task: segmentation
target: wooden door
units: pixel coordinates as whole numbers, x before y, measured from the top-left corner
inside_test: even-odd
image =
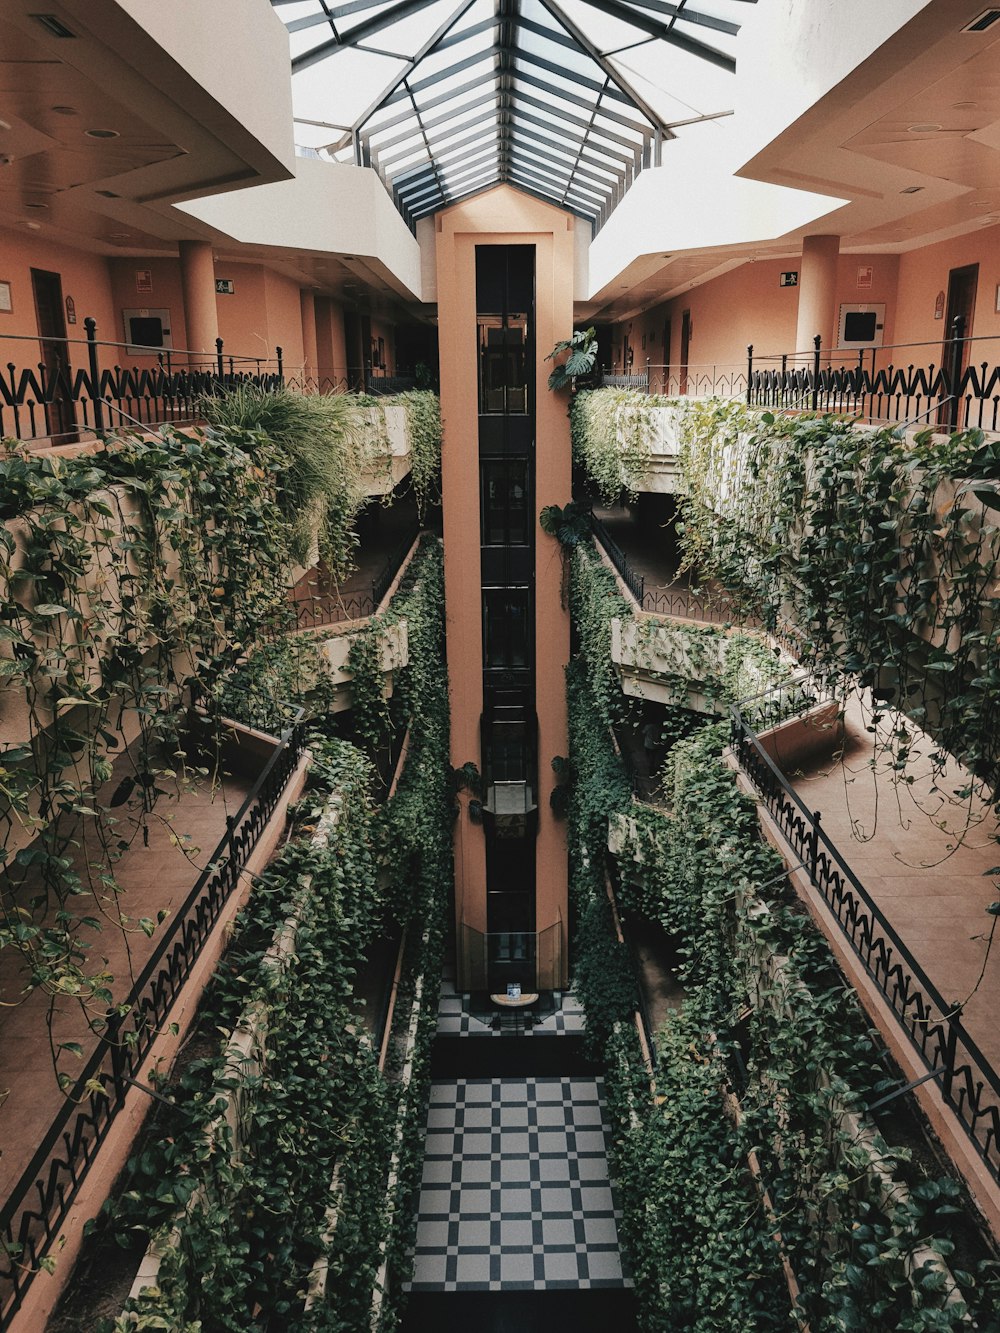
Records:
[[[75,412],[72,400],[72,375],[66,340],[66,327],[60,274],[32,268],[31,275],[47,400],[45,411],[47,432],[60,443],[65,443],[68,436],[74,435]]]
[[[683,395],[688,393],[688,374],[689,348],[691,332],[691,313],[689,308],[682,312],[680,361],[679,374],[679,393]]]
[[[978,263],[960,267],[950,271],[949,276],[945,323],[945,339],[942,351],[941,365],[948,370],[957,369],[959,379],[969,363],[969,339],[972,335],[979,267]],[[945,429],[956,430],[964,417],[964,403],[955,400],[959,393],[959,385],[955,384],[951,401],[943,403],[938,413],[938,425]],[[961,335],[964,340],[957,349],[953,337],[957,317],[961,318]]]

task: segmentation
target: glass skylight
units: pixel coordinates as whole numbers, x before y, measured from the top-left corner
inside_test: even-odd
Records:
[[[601,225],[643,167],[661,163],[664,142],[708,120],[720,124],[729,111],[740,24],[755,0],[343,0],[271,0],[289,30],[297,143],[377,170],[405,219],[411,223],[457,199],[506,181]]]

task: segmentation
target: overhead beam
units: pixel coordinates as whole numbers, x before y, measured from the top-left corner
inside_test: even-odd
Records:
[[[736,67],[735,59],[727,54],[698,40],[677,32],[672,26],[660,23],[615,0],[581,0],[585,4],[642,30],[653,36],[732,73]],[[551,0],[543,0],[547,7]]]
[[[301,54],[292,60],[293,73],[311,66],[344,50],[355,47],[367,38],[429,6],[435,0],[402,0],[389,9],[359,24],[348,33],[340,37],[333,37],[307,52]]]

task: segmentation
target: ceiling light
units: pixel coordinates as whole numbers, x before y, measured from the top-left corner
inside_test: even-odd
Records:
[[[9,131],[12,127],[10,123],[4,120],[0,120],[0,131]]]
[[[120,198],[121,196],[114,191],[102,189],[99,189],[95,192],[100,196],[108,198]]]
[[[70,116],[78,114],[76,109],[67,105],[54,105],[51,109],[54,113],[65,116]]]
[[[59,38],[75,38],[76,34],[59,18],[55,14],[37,13],[29,14],[52,35]]]
[[[914,194],[923,190],[925,188],[919,185],[913,185],[906,187],[899,192],[902,194]]]
[[[942,126],[936,123],[919,123],[909,126],[907,132],[912,133],[933,133],[941,130]]]
[[[1000,21],[1000,9],[987,9],[960,30],[961,32],[975,33],[982,32]]]
[[[89,137],[97,139],[110,139],[120,137],[120,133],[116,130],[97,128],[93,128],[85,130],[85,134]]]
[[[35,231],[41,229],[40,224],[36,222],[30,221],[26,221],[25,226],[29,229]]]
[[[110,233],[111,239],[128,239],[132,237],[132,232],[116,232]]]
[[[24,206],[27,208],[37,210],[46,210],[50,207],[47,203],[41,202],[27,202]]]

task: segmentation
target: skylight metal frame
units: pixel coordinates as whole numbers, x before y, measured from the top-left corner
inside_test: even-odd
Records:
[[[407,224],[495,183],[509,182],[558,207],[567,208],[599,229],[644,167],[662,164],[662,148],[678,127],[731,114],[711,111],[669,123],[614,61],[619,53],[658,42],[726,71],[735,69],[735,56],[690,31],[697,28],[731,45],[741,26],[732,16],[733,0],[573,0],[611,19],[602,26],[567,12],[567,0],[494,0],[491,15],[482,0],[462,0],[447,8],[438,0],[316,0],[318,10],[287,22],[289,33],[310,33],[328,26],[329,34],[292,58],[294,74],[348,50],[397,62],[386,82],[328,151],[341,152],[351,144],[356,164],[375,168]],[[411,55],[393,49],[393,28],[436,5],[438,21]],[[429,74],[420,72],[425,60],[454,50],[454,57]],[[587,34],[604,31],[604,46]],[[277,11],[294,0],[271,0]],[[560,50],[577,54],[560,60]]]

